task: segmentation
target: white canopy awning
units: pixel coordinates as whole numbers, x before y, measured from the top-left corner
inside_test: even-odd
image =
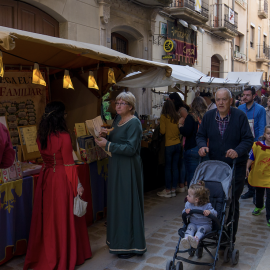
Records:
[[[213,87],[241,87],[247,85],[251,85],[258,89],[261,87],[262,81],[262,72],[255,72],[250,75],[250,73],[244,72],[230,72],[226,79],[207,76],[201,72],[192,67],[188,66],[184,66],[168,64],[172,69],[171,77],[166,77],[164,71],[158,68],[152,69],[142,73],[138,72],[130,74],[117,83],[117,85],[126,87],[137,88],[142,88],[147,87],[151,88],[176,85],[174,84],[177,83],[184,85],[190,86]]]

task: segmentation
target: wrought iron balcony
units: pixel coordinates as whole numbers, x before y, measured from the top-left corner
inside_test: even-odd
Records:
[[[240,52],[236,51],[234,51],[234,57],[237,61],[244,62],[246,61],[246,55]]]
[[[180,19],[182,19],[189,23],[196,25],[200,25],[204,24],[208,21],[209,17],[209,6],[207,0],[202,0],[201,2],[201,6],[199,6],[197,1],[195,0],[173,0],[173,1],[169,8],[165,8],[166,12]]]
[[[172,0],[137,0],[133,3],[136,3],[140,5],[142,5],[146,7],[159,7],[164,8],[162,7],[167,7],[174,1]]]
[[[258,14],[259,18],[263,19],[267,19],[268,17],[268,1],[266,0],[259,0],[259,5]]]
[[[238,25],[238,13],[233,10],[226,5],[224,4],[216,4],[211,6],[211,22],[210,20],[211,27],[211,31],[216,34],[220,36],[228,39],[232,39],[237,35]]]
[[[257,45],[257,49],[256,60],[258,62],[270,62],[270,47],[266,45]]]

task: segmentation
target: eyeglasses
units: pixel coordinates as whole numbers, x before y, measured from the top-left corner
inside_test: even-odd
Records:
[[[128,103],[120,103],[116,102],[115,104],[116,106],[120,106],[129,105]]]

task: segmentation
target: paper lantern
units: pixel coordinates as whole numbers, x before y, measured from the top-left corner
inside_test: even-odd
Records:
[[[108,83],[111,84],[115,84],[116,83],[115,79],[114,72],[113,68],[109,68],[108,73]]]
[[[99,90],[99,88],[96,82],[94,75],[92,71],[89,72],[88,83],[88,88],[93,88],[97,90]]]
[[[71,89],[75,90],[74,89],[69,73],[69,71],[67,70],[65,70],[63,81],[63,88],[67,89]]]
[[[35,84],[37,84],[41,85],[46,86],[46,83],[42,75],[42,74],[39,69],[39,65],[36,63],[35,62],[34,67],[32,79],[32,83]]]
[[[4,67],[2,59],[2,53],[0,50],[0,77],[4,77]]]

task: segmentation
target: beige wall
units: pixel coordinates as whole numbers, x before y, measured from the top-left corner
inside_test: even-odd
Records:
[[[260,19],[258,16],[259,5],[259,1],[255,1],[249,0],[248,3],[249,4],[248,11],[248,25],[249,29],[248,29],[250,32],[250,26],[251,24],[255,25],[255,35],[254,44],[255,44],[254,48],[250,48],[250,34],[249,32],[248,55],[249,60],[248,65],[248,72],[264,71],[269,73],[268,63],[264,62],[260,62],[256,61],[256,57],[258,53],[258,42],[260,38],[260,45],[263,45],[263,39],[264,33],[268,36],[266,37],[268,47],[269,45],[269,18],[265,19]],[[259,33],[258,28],[259,27],[261,28],[260,33],[261,33],[259,38],[258,31]],[[270,15],[269,12],[269,3],[268,6],[268,16]]]
[[[100,26],[99,7],[97,1],[93,0],[25,0],[23,1],[39,8],[47,13],[56,19],[60,24],[60,37],[78,41],[86,42],[94,44],[100,44],[99,31]]]

